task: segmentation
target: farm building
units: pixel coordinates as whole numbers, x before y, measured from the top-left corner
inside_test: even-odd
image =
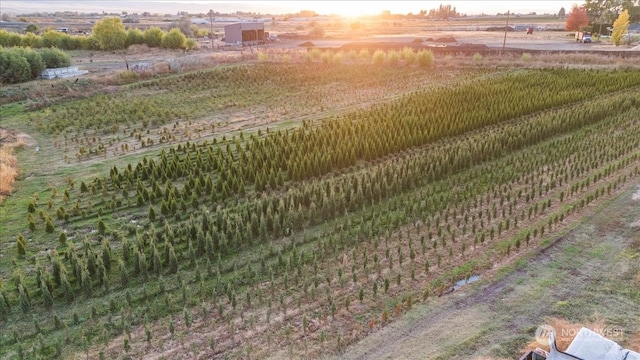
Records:
[[[239,23],[232,24],[224,26],[225,32],[225,43],[230,44],[255,45],[264,43],[265,38],[264,23],[252,22],[241,22]]]

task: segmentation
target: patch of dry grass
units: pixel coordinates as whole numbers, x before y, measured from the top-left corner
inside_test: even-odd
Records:
[[[16,158],[13,155],[13,147],[9,146],[5,146],[0,149],[0,204],[4,199],[5,197],[11,193],[12,186],[18,173],[18,166]]]
[[[638,352],[640,352],[640,334],[636,334],[628,343],[627,345],[628,349]]]

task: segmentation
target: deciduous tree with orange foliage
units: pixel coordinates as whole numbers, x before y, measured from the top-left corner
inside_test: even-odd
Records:
[[[566,21],[565,25],[565,29],[571,31],[580,31],[585,26],[589,24],[589,20],[587,10],[584,6],[578,7],[577,5],[573,5],[572,10],[569,14]]]

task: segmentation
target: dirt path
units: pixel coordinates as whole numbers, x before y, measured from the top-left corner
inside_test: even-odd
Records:
[[[526,256],[505,275],[483,280],[444,297],[432,300],[429,304],[416,307],[400,319],[348,348],[338,359],[432,359],[515,358],[523,345],[533,339],[536,327],[544,324],[547,316],[561,317],[576,322],[590,321],[595,316],[604,316],[610,326],[622,327],[624,336],[612,339],[624,345],[640,335],[640,324],[633,320],[640,318],[640,307],[637,302],[638,294],[627,290],[639,276],[640,270],[627,252],[635,234],[632,225],[640,216],[640,209],[634,195],[638,188],[634,185],[597,212],[577,228],[559,239],[549,247]]]

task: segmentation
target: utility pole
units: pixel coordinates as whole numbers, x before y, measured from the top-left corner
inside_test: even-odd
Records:
[[[598,41],[600,41],[600,39],[602,32],[602,27],[603,23],[605,20],[605,14],[604,12],[600,14],[598,21],[600,23],[599,26],[598,37]]]
[[[503,43],[502,50],[502,54],[504,54],[505,50],[506,43],[507,33],[508,28],[510,11],[508,11],[507,14],[506,24],[505,27]]]
[[[210,18],[210,42],[211,48],[213,51],[213,18],[214,12],[211,8],[208,13],[208,14]]]

